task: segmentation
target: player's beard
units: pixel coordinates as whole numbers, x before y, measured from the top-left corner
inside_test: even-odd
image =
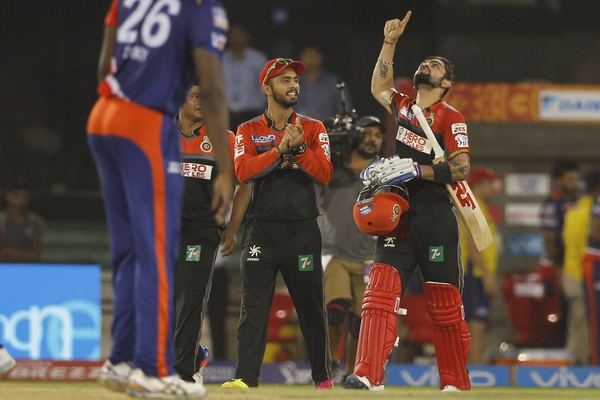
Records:
[[[418,85],[424,84],[428,85],[434,88],[440,86],[443,79],[443,78],[436,80],[432,78],[430,74],[422,73],[416,73],[413,78],[413,83],[414,87],[418,89]]]
[[[296,99],[292,100],[288,100],[286,97],[286,94],[281,94],[277,92],[273,91],[273,99],[276,103],[285,108],[290,108],[298,103],[298,100],[299,96],[296,96]]]

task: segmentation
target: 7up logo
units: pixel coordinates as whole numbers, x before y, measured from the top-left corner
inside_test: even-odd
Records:
[[[314,265],[313,259],[313,255],[311,254],[309,255],[299,255],[298,257],[298,261],[299,271],[313,271],[313,263]]]
[[[201,250],[201,246],[199,245],[189,245],[187,246],[186,255],[186,261],[199,261],[200,259]]]
[[[444,250],[443,246],[430,246],[429,249],[429,261],[436,262],[443,262],[444,260]]]

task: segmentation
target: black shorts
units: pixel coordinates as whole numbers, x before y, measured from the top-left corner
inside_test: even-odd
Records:
[[[463,269],[460,259],[460,248],[459,241],[460,235],[458,219],[451,204],[443,203],[439,204],[433,204],[427,207],[413,207],[408,211],[407,216],[408,236],[403,238],[382,236],[378,237],[375,259],[375,263],[385,263],[394,267],[401,276],[403,288],[407,285],[415,269],[419,266],[425,282],[431,281],[451,284],[457,287],[462,291],[463,283]]]

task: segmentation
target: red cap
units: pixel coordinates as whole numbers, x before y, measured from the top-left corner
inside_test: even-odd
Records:
[[[292,68],[299,76],[304,72],[306,67],[303,63],[299,61],[295,61],[291,59],[277,58],[269,61],[265,64],[259,75],[259,84],[261,88],[269,79],[274,77],[280,74],[283,70],[287,68]]]
[[[489,168],[485,167],[478,167],[471,170],[467,181],[469,185],[473,185],[483,180],[489,180],[493,181],[498,180],[502,178],[501,174],[496,172]]]

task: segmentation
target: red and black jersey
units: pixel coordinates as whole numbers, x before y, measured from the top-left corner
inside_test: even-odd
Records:
[[[390,104],[392,111],[399,126],[396,137],[396,154],[403,158],[410,158],[422,165],[431,165],[434,158],[433,148],[412,112],[411,107],[415,103],[415,99],[400,93],[395,93],[391,99]],[[461,113],[442,100],[423,110],[425,116],[435,135],[437,140],[449,159],[462,152],[470,152],[466,121]],[[444,184],[438,184],[428,180],[420,179],[416,179],[406,182],[409,193],[411,207],[433,202],[449,202],[450,198]]]
[[[301,123],[304,132],[303,141],[307,147],[306,152],[294,155],[290,153],[279,156],[275,148],[282,140],[286,130],[276,130],[273,121],[266,113],[242,124],[237,129],[234,160],[235,172],[240,182],[253,182],[252,199],[247,212],[247,219],[256,218],[270,220],[302,220],[316,217],[321,213],[318,201],[318,186],[327,185],[333,172],[333,166],[330,160],[330,150],[328,134],[322,122],[293,112],[287,121],[292,124]]]
[[[180,133],[180,139],[182,154],[181,172],[185,182],[185,187],[181,214],[183,222],[190,221],[203,221],[217,225],[214,216],[215,212],[211,208],[211,204],[214,196],[213,185],[213,180],[217,177],[218,169],[216,159],[212,144],[207,133],[204,125],[193,130],[193,136],[188,137]],[[235,140],[234,134],[230,130],[230,147],[233,158],[233,148]]]

